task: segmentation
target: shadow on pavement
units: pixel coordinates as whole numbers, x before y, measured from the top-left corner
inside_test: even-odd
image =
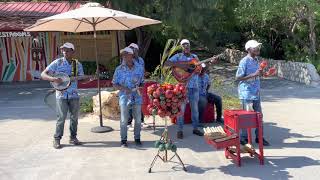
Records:
[[[302,84],[285,80],[277,79],[269,79],[265,80],[262,80],[261,83],[262,90],[261,91],[261,95],[263,102],[274,102],[279,101],[283,99],[295,98],[296,99],[309,99],[320,100],[320,93],[318,93],[320,89]]]
[[[82,145],[78,146],[76,146],[69,144],[62,144],[63,147],[68,148],[73,147],[82,148],[105,148],[120,147],[120,141],[84,141]],[[145,150],[150,149],[148,148],[153,148],[154,141],[142,141],[143,145],[141,146],[136,146],[134,142],[132,141],[128,141],[128,145],[127,149]],[[155,152],[156,154],[156,150],[155,148]]]
[[[188,164],[186,165],[187,173],[196,174],[203,174],[207,172],[216,169],[214,168],[205,168],[192,165],[188,165]]]
[[[308,148],[312,149],[316,148],[320,149],[320,142],[318,139],[320,136],[306,136],[302,134],[296,133],[290,133],[291,129],[280,127],[278,127],[276,123],[264,123],[264,129],[268,131],[265,137],[270,142],[271,146],[265,147],[265,149],[272,149],[295,148]],[[168,126],[169,134],[171,138],[177,146],[179,148],[184,148],[189,149],[195,152],[205,152],[218,151],[207,144],[205,142],[203,137],[196,136],[192,134],[192,129],[191,125],[184,125],[184,139],[176,139],[177,128],[175,124]],[[155,132],[152,131],[153,134],[160,136],[163,132],[163,128],[157,128]],[[286,142],[284,141],[288,139],[293,139],[293,143]],[[253,130],[252,129],[253,139],[253,143],[255,136]],[[209,124],[207,125],[211,126],[214,124]]]
[[[242,166],[238,167],[234,164],[232,164],[218,168],[222,172],[229,175],[236,177],[240,177],[255,178],[263,180],[282,179],[288,179],[294,177],[289,174],[288,169],[296,169],[305,167],[310,166],[320,166],[320,161],[312,159],[308,157],[302,156],[291,157],[277,156],[266,156],[265,159],[265,165],[257,168],[256,166],[259,166],[258,161],[253,160],[250,158],[242,158]]]
[[[312,140],[318,138],[320,137],[320,136],[306,136],[302,134],[294,133],[289,132],[291,131],[290,129],[276,126],[276,123],[264,123],[264,128],[266,128],[270,130],[268,131],[273,133],[271,133],[266,135],[266,137],[270,137],[270,140],[271,146],[267,147],[264,148],[269,149],[274,149],[293,148],[320,148],[320,142],[317,140]],[[298,139],[296,138],[301,138],[304,140],[297,140],[296,142],[288,143],[285,142],[286,139],[293,139],[291,138]]]

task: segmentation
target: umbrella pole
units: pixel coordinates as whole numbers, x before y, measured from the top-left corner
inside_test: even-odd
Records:
[[[96,64],[97,68],[96,70],[98,78],[97,79],[98,92],[99,98],[99,118],[100,126],[94,127],[90,130],[92,131],[90,132],[99,133],[109,132],[113,130],[112,128],[107,126],[103,126],[102,110],[101,97],[100,76],[99,78],[100,73],[99,66],[97,51],[97,47],[96,36],[95,24],[93,24],[94,32],[94,44],[95,52]]]

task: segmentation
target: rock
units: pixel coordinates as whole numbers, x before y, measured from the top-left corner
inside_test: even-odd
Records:
[[[226,49],[224,53],[225,57],[225,59],[226,61],[234,64],[238,64],[242,58],[246,56],[248,54],[246,53],[238,50],[232,49]]]
[[[119,91],[101,91],[101,97],[102,115],[105,117],[109,119],[118,120],[120,119],[120,109],[118,99],[119,99],[118,95]],[[95,114],[99,115],[99,96],[97,95],[95,96],[93,96],[93,110]]]
[[[319,74],[318,74],[316,69],[314,65],[313,64],[309,64],[309,62],[306,66],[307,69],[310,74],[311,77],[313,81],[320,81],[320,78]]]

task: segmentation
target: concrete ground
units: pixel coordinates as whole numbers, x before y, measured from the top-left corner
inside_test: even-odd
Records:
[[[273,146],[265,148],[265,166],[260,166],[257,159],[252,159],[247,156],[243,158],[243,166],[239,168],[232,161],[225,159],[223,151],[214,149],[205,143],[203,138],[191,135],[191,125],[185,127],[185,139],[179,140],[175,139],[176,128],[173,124],[169,128],[172,137],[178,147],[178,152],[187,167],[188,172],[184,172],[178,164],[165,164],[158,161],[150,174],[147,171],[152,160],[157,151],[153,146],[154,141],[159,139],[162,130],[163,120],[157,120],[158,127],[155,132],[150,129],[142,130],[143,147],[139,148],[132,143],[133,133],[129,132],[129,148],[119,148],[119,122],[106,120],[104,122],[107,126],[112,126],[115,130],[109,133],[99,134],[91,133],[90,129],[98,124],[98,117],[90,115],[81,118],[79,124],[78,138],[86,144],[77,147],[67,144],[69,133],[68,126],[68,120],[65,127],[65,135],[62,141],[64,147],[59,150],[52,148],[52,138],[55,127],[55,113],[43,103],[43,98],[49,87],[47,83],[40,82],[9,84],[0,84],[0,180],[44,179],[48,180],[67,179],[156,179],[182,179],[186,180],[197,179],[263,179],[267,180],[280,179],[317,179],[320,175],[320,114],[319,110],[320,104],[320,89],[307,87],[302,85],[282,80],[265,80],[263,84],[263,105],[265,128],[265,136]],[[95,92],[81,91],[86,94]]]

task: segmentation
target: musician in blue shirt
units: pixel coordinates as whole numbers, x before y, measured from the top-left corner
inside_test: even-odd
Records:
[[[240,61],[236,75],[236,78],[239,82],[238,90],[239,94],[239,98],[241,101],[243,109],[251,108],[256,112],[262,113],[260,94],[260,77],[262,74],[262,70],[259,69],[259,63],[257,58],[260,54],[260,50],[261,44],[254,40],[251,40],[246,43],[245,48],[247,52],[248,50],[248,55]],[[241,132],[241,144],[247,144],[248,142],[247,131],[245,130]],[[258,138],[258,128],[255,132],[256,136],[256,142],[258,143],[259,139]],[[263,137],[263,145],[268,146],[269,144]]]
[[[132,49],[134,53],[134,63],[138,63],[136,64],[139,65],[144,69],[145,65],[145,63],[142,57],[139,56],[139,46],[137,44],[133,43],[131,43],[128,47]]]
[[[209,75],[205,72],[207,72],[207,68],[205,64],[202,64],[202,68],[203,67],[201,72],[199,75],[199,120],[200,122],[204,123],[203,114],[204,116],[204,111],[208,103],[215,105],[216,113],[217,114],[216,119],[217,122],[223,123],[222,116],[222,98],[218,95],[211,92],[208,92],[211,83]]]
[[[133,55],[134,60],[133,61],[135,64],[140,66],[143,67],[144,70],[145,64],[143,58],[139,56],[138,52],[139,50],[139,46],[137,44],[133,43],[131,43],[128,47],[132,49],[134,54]],[[120,59],[121,63],[119,64],[123,64],[125,63],[122,59],[122,58]],[[122,54],[123,50],[123,48],[120,52],[120,56]]]
[[[67,42],[62,46],[60,47],[64,56],[55,60],[43,71],[41,75],[42,79],[53,82],[57,83],[61,83],[62,79],[55,77],[50,75],[59,72],[65,73],[71,77],[71,84],[69,88],[63,91],[56,91],[57,113],[57,117],[58,117],[56,125],[56,129],[54,137],[53,147],[57,149],[61,148],[60,139],[62,138],[64,130],[64,126],[68,111],[70,112],[70,144],[81,145],[81,142],[77,138],[78,115],[79,111],[79,97],[77,89],[77,81],[84,78],[84,74],[82,65],[78,61],[73,59],[74,51],[75,49],[73,44]]]
[[[143,58],[139,56],[139,46],[137,44],[133,43],[131,43],[128,47],[132,49],[134,54],[133,57],[134,55],[134,63],[137,65],[141,66],[141,69],[142,67],[145,72],[145,64]],[[128,127],[129,131],[133,131],[134,129],[132,125],[133,116],[132,113],[132,109],[130,109],[129,112]],[[142,127],[149,127],[149,125],[147,125],[144,121],[144,116],[142,112],[141,113],[141,121]]]
[[[191,115],[193,130],[193,134],[200,136],[203,136],[203,132],[202,132],[198,129],[199,123],[199,113],[198,109],[199,95],[198,78],[198,74],[193,74],[191,78],[188,80],[186,85],[187,89],[187,94],[188,100],[190,104],[191,110]],[[190,44],[189,40],[185,39],[183,39],[180,43],[183,49],[183,52],[181,53],[176,54],[169,59],[169,61],[166,61],[164,65],[167,66],[176,67],[180,67],[184,69],[188,68],[190,66],[184,63],[190,61],[195,58],[198,59],[197,55],[191,53],[190,50]],[[183,139],[183,133],[184,117],[183,115],[185,111],[186,103],[187,102],[183,103],[181,107],[182,115],[178,117],[177,121],[178,127],[177,138],[179,139]]]
[[[120,90],[119,95],[119,102],[121,113],[120,131],[121,141],[121,147],[127,147],[127,128],[129,113],[129,109],[132,109],[133,117],[135,119],[134,130],[134,137],[136,145],[141,145],[140,135],[141,129],[141,111],[142,97],[138,89],[142,87],[144,82],[144,70],[138,65],[133,62],[133,52],[131,48],[127,47],[122,50],[123,54],[122,57],[124,62],[116,68],[112,81],[113,85],[116,89]]]

